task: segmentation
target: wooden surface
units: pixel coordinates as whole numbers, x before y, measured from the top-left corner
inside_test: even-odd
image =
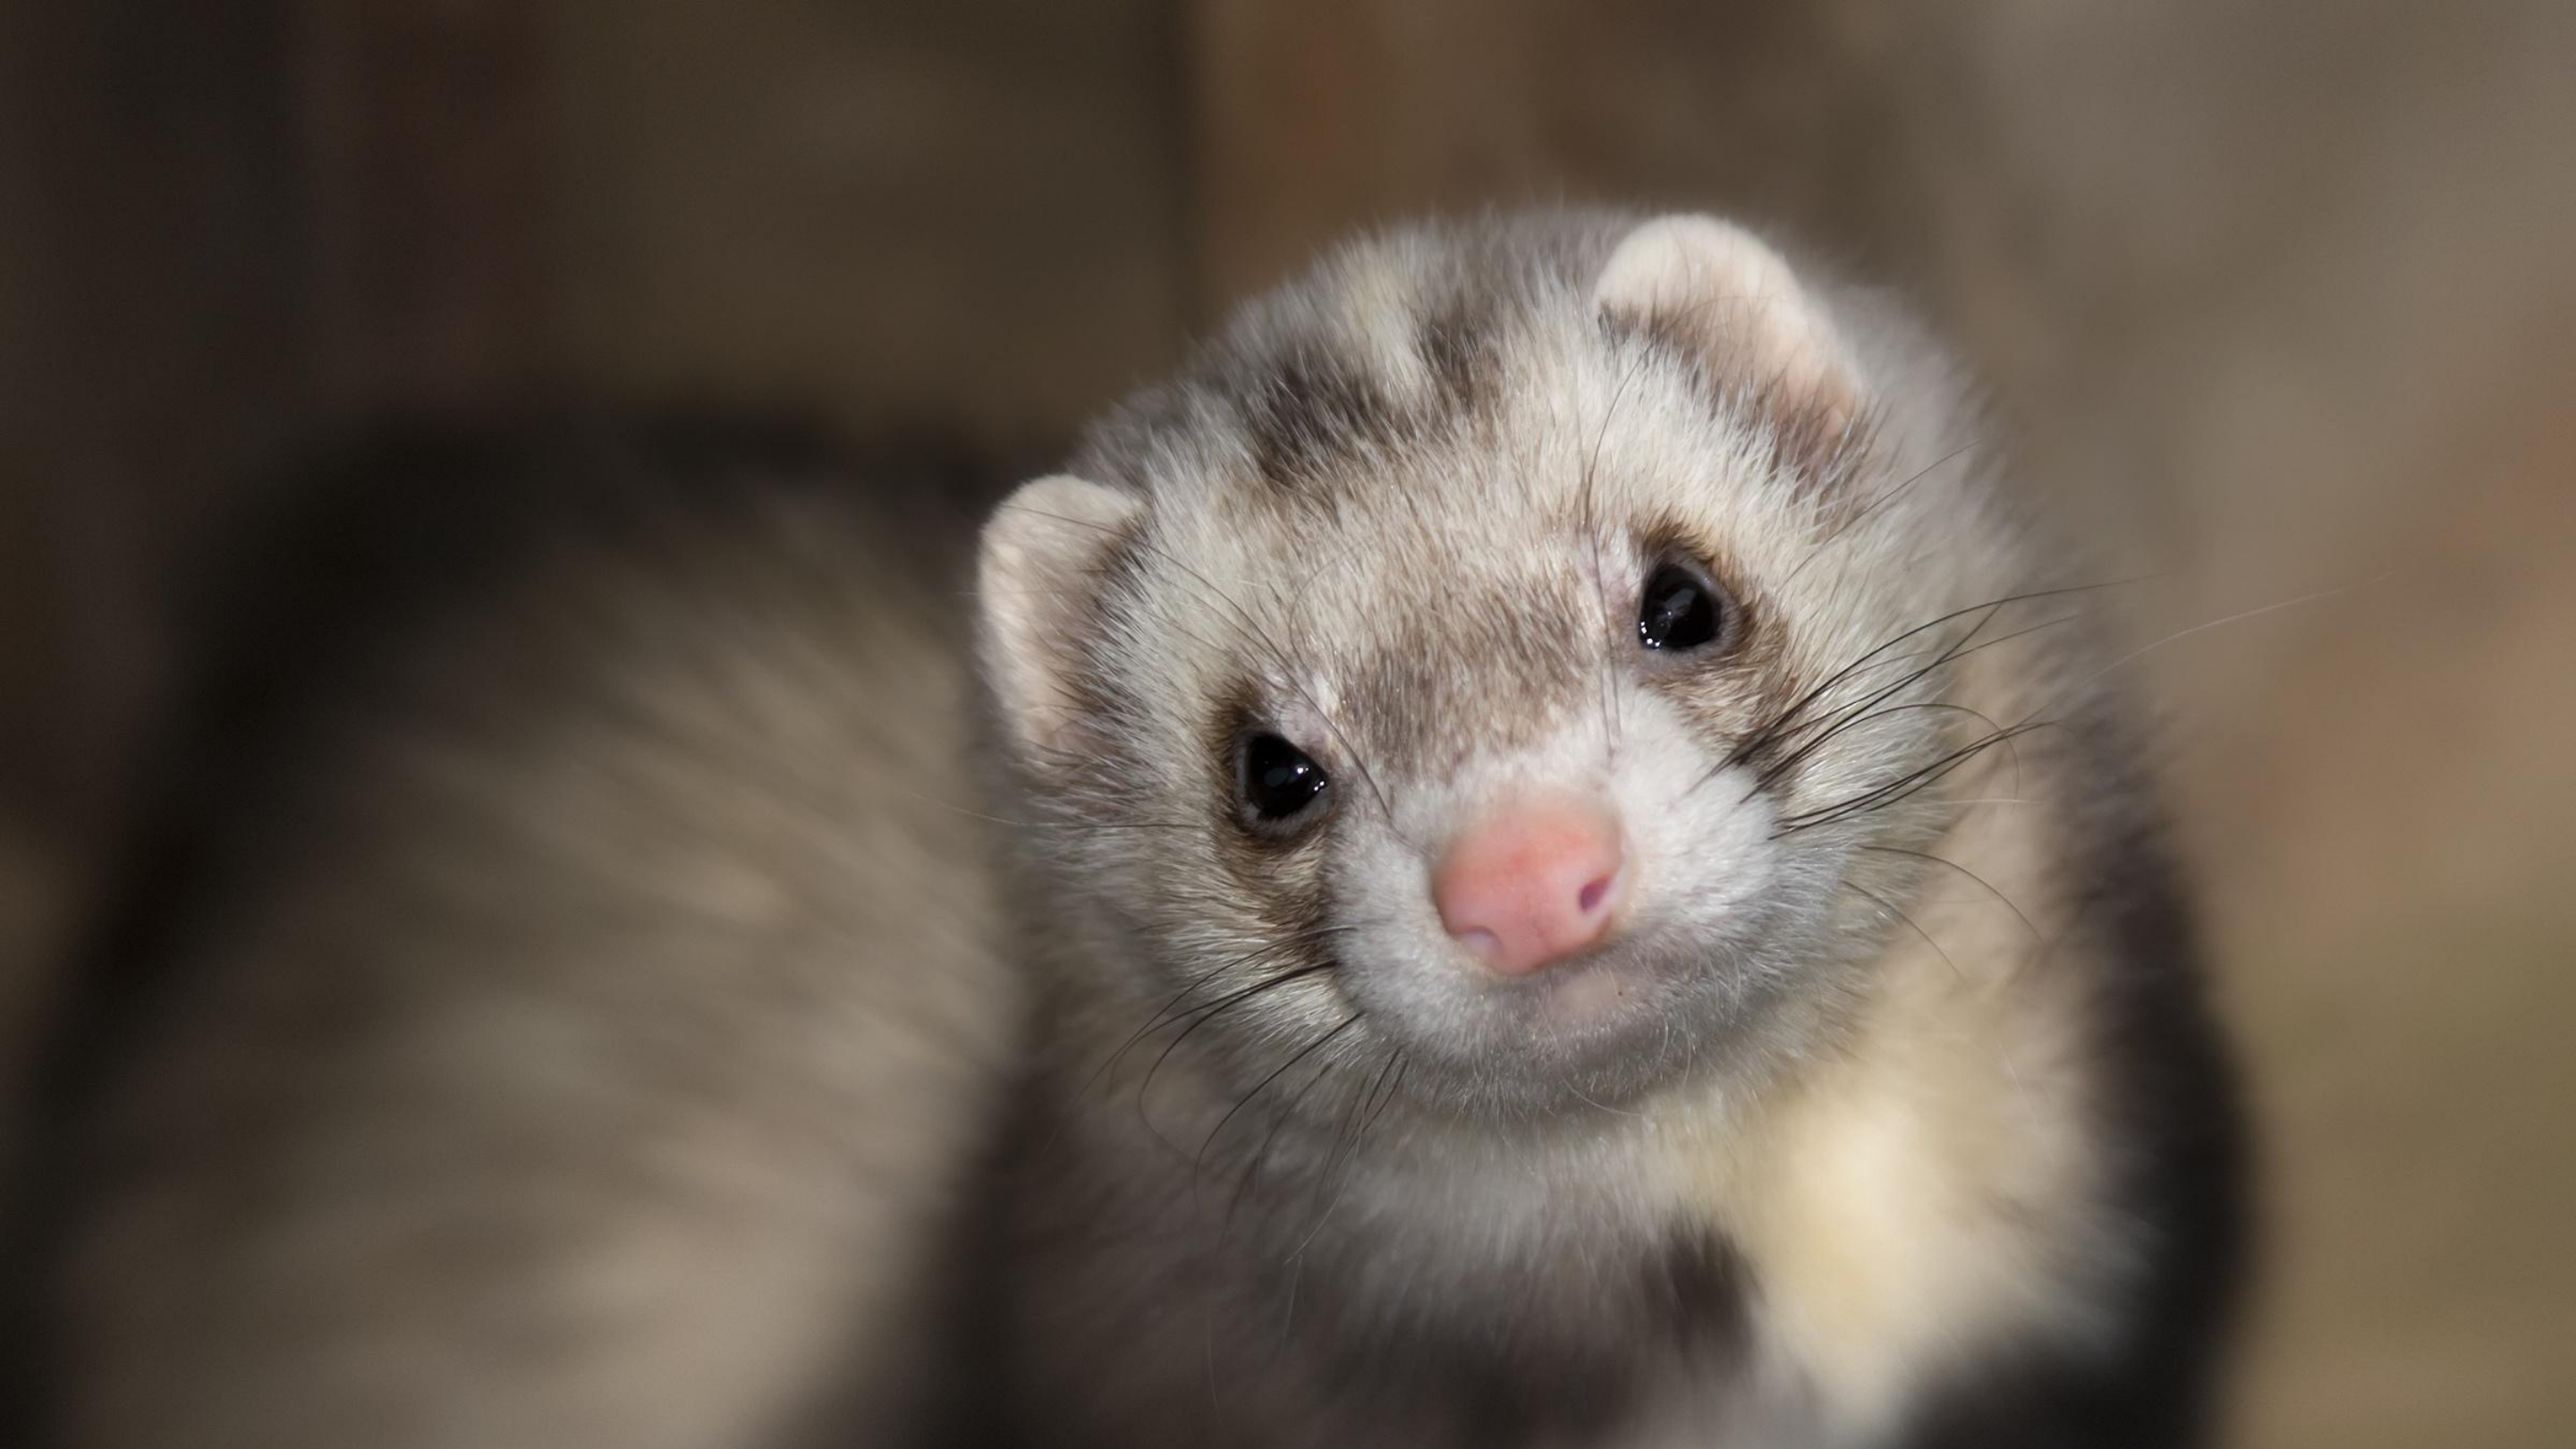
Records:
[[[2241,1441],[2261,1447],[2576,1443],[2575,1149],[2557,1117],[2576,1093],[2576,899],[2567,891],[2576,705],[2576,437],[2563,400],[2576,390],[2576,11],[2549,0],[2057,7],[2023,3],[1364,0],[966,0],[953,4],[277,0],[203,8],[12,1],[0,11],[0,938],[23,993],[114,807],[122,750],[166,665],[168,576],[254,458],[351,409],[550,395],[804,403],[856,424],[941,417],[1013,443],[1052,436],[1176,356],[1185,334],[1353,224],[1560,196],[1747,210],[1917,294],[1995,384],[2001,445],[2162,581],[2136,598],[2141,643],[2331,588],[2339,594],[2183,636],[2136,661],[2175,717],[2177,795],[2266,1125],[2274,1258],[2243,1398]]]

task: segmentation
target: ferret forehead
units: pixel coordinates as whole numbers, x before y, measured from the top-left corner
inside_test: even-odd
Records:
[[[1101,473],[1123,474],[1162,493],[1216,489],[1243,506],[1336,507],[1369,488],[1390,456],[1437,448],[1451,439],[1491,432],[1553,386],[1543,380],[1599,344],[1584,277],[1598,260],[1582,256],[1555,231],[1496,224],[1471,228],[1417,228],[1346,246],[1295,280],[1247,303],[1172,385],[1149,395],[1094,436],[1092,454]]]
[[[1644,345],[1605,338],[1592,328],[1520,321],[1505,355],[1490,359],[1484,394],[1452,412],[1409,410],[1357,375],[1328,376],[1313,353],[1246,385],[1237,406],[1195,408],[1197,436],[1160,454],[1173,465],[1155,481],[1153,510],[1183,549],[1227,559],[1252,576],[1279,570],[1302,580],[1325,568],[1352,584],[1381,569],[1400,587],[1425,574],[1508,576],[1653,536],[1761,567],[1813,526],[1817,503],[1778,471],[1759,434],[1709,401],[1683,364]]]
[[[1491,393],[1466,414],[1405,413],[1370,372],[1329,373],[1337,354],[1305,349],[1269,373],[1237,378],[1231,395],[1166,398],[1144,463],[1151,503],[1139,567],[1175,605],[1221,593],[1235,626],[1257,617],[1339,659],[1371,653],[1396,620],[1447,615],[1478,599],[1491,617],[1502,600],[1545,598],[1551,610],[1587,593],[1559,583],[1612,584],[1637,567],[1637,545],[1675,546],[1758,571],[1776,565],[1809,524],[1794,490],[1778,485],[1755,437],[1715,408],[1676,361],[1582,323],[1526,315],[1509,321],[1509,355],[1492,359]]]
[[[1585,698],[1607,625],[1585,548],[1571,534],[1485,532],[1463,510],[1433,509],[1396,532],[1362,527],[1350,513],[1312,520],[1307,529],[1240,527],[1199,508],[1160,516],[1148,538],[1163,564],[1139,578],[1137,628],[1130,633],[1131,666],[1182,687],[1171,697],[1253,714],[1307,744],[1358,748],[1377,769],[1407,774],[1444,769],[1469,748],[1498,745],[1543,726]]]

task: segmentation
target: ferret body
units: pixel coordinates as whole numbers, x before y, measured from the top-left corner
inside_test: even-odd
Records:
[[[876,482],[735,477],[722,505],[613,509],[399,625],[342,630],[346,668],[257,728],[263,746],[177,860],[188,889],[102,957],[155,979],[89,1048],[45,1168],[39,1312],[52,1443],[70,1446],[753,1446],[922,1439],[943,1378],[985,1412],[943,1426],[953,1441],[1082,1446],[2174,1445],[2203,1424],[2237,1251],[2235,1115],[2133,729],[2082,586],[2023,526],[1978,444],[1965,386],[1903,316],[1716,220],[1553,213],[1401,232],[1350,247],[1249,309],[1195,364],[1102,424],[1065,473],[1025,485],[984,526],[972,630],[931,528],[856,503]],[[522,465],[527,487],[655,470],[582,454]]]
[[[219,626],[235,644],[173,751],[174,791],[105,914],[63,1042],[33,1194],[31,1318],[10,1335],[37,1403],[12,1444],[185,1449],[528,1449],[920,1442],[940,1413],[953,1228],[1018,1038],[1018,976],[1005,968],[963,735],[973,722],[971,667],[947,637],[978,500],[973,472],[928,453],[857,462],[770,428],[603,419],[373,437],[328,464],[259,570],[275,577]]]
[[[1097,1445],[2172,1445],[2197,1436],[2235,1247],[2235,1120],[2134,736],[2076,587],[2024,532],[1976,445],[1973,408],[1941,355],[1880,301],[1799,275],[1761,241],[1713,219],[1558,217],[1405,233],[1352,247],[1247,312],[1190,372],[1100,429],[1072,469],[1006,502],[985,536],[986,658],[1015,753],[1049,994],[1029,1145],[1011,1185],[1013,1322],[1028,1421]]]

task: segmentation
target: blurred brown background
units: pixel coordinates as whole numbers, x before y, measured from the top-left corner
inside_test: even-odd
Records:
[[[2335,4],[1632,0],[1546,6],[1446,0],[843,0],[276,0],[242,5],[0,0],[0,984],[14,1041],[118,810],[132,742],[168,669],[172,577],[267,459],[333,422],[390,407],[489,405],[532,396],[806,404],[859,427],[934,417],[1010,443],[1049,438],[1172,359],[1188,333],[1346,227],[1423,210],[1566,197],[1714,206],[1785,224],[1857,270],[1909,286],[1986,370],[2025,466],[2163,580],[2141,593],[2140,642],[2333,587],[2345,593],[2188,635],[2135,663],[2174,714],[2179,801],[2267,1134],[2273,1260],[2238,1422],[2249,1446],[2576,1444],[2576,795],[2576,7],[2550,0]]]

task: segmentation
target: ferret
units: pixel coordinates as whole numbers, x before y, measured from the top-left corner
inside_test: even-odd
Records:
[[[290,611],[252,652],[260,708],[214,715],[233,750],[185,757],[176,844],[119,895],[93,963],[109,1002],[66,1028],[27,1240],[39,1442],[83,1449],[904,1444],[1152,1446],[2172,1446],[2211,1422],[2239,1259],[2242,1132],[2146,765],[2151,741],[2094,618],[2105,597],[1995,462],[1970,384],[1901,309],[1721,220],[1560,211],[1404,229],[1349,245],[1271,295],[974,528],[955,479],[591,441],[428,461],[367,485],[443,517],[469,493],[577,498],[496,544],[469,528],[411,568],[418,523],[343,530],[341,598],[430,601]]]
[[[1998,474],[1970,384],[1901,309],[1711,217],[1553,214],[1406,230],[1351,245],[1250,307],[1181,375],[1101,424],[1066,471],[1020,488],[983,534],[980,651],[1013,787],[1015,903],[1043,1000],[1034,1074],[1003,1189],[1002,1364],[1027,1441],[1090,1446],[2175,1446],[2207,1434],[2240,1246],[2241,1127],[2146,768],[2147,740],[2094,623],[2101,595]]]

